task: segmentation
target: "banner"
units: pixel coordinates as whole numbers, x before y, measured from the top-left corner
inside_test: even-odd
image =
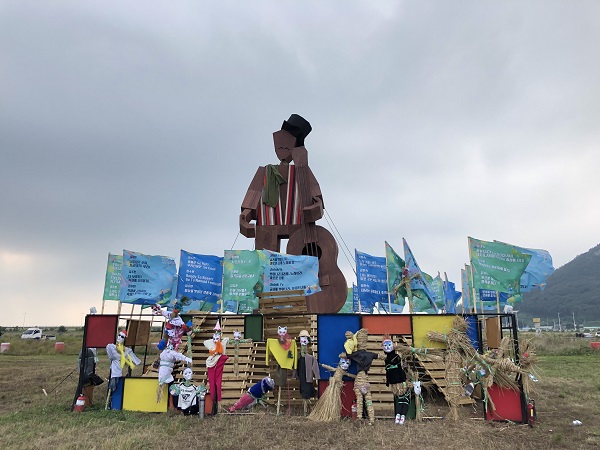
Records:
[[[318,274],[319,270],[319,262],[318,257],[303,255],[291,255],[283,254],[267,250],[259,250],[261,262],[261,266],[264,266],[263,279],[263,292],[271,292],[295,290],[304,290],[304,295],[307,296],[321,291]]]
[[[183,308],[182,313],[187,313],[190,311],[202,311],[203,303],[208,303],[216,305],[220,301],[222,289],[223,263],[223,258],[217,256],[196,254],[181,250],[177,292],[177,298],[187,297],[180,301]]]
[[[123,250],[122,276],[120,294],[120,301],[123,303],[147,305],[158,303],[166,303],[175,298],[176,282],[176,268],[175,261],[169,257],[146,255],[141,253]]]
[[[259,257],[259,252],[247,250],[225,250],[224,254],[223,269],[223,289],[222,296],[225,306],[230,302],[237,302],[238,306],[238,313],[252,313],[254,309],[259,308],[257,294],[263,293],[262,269]]]
[[[386,262],[386,257],[376,257],[359,251],[355,249],[357,277],[358,293],[361,305],[361,309],[366,306],[368,312],[372,311],[375,302],[386,303],[387,305],[388,300]]]
[[[358,287],[354,283],[352,287],[353,295],[353,312],[358,313],[369,313],[373,310],[369,306],[367,302],[360,300]]]
[[[531,249],[519,247],[514,247],[519,251],[524,254],[532,256],[520,280],[520,289],[521,293],[529,292],[536,289],[543,290],[545,289],[547,279],[554,271],[551,254],[548,251],[539,249]]]
[[[401,311],[404,307],[405,299],[407,295],[405,287],[402,284],[402,273],[405,266],[405,262],[386,241],[385,243],[386,255],[387,285],[391,303],[392,303],[398,306]]]
[[[513,245],[496,242],[488,242],[468,237],[470,259],[473,275],[473,281],[475,289],[484,289],[505,292],[512,294],[516,294],[520,293],[520,279],[532,256],[519,252]]]
[[[123,260],[123,256],[109,253],[104,287],[103,300],[114,300],[119,301],[119,296],[120,292],[122,273],[121,275]]]
[[[436,303],[437,298],[435,293],[420,269],[412,252],[405,239],[403,237],[403,244],[405,256],[405,276],[410,276],[410,286],[411,290],[421,290],[422,292],[427,298],[430,303],[430,307],[426,310],[432,310],[437,313],[438,309]],[[417,296],[418,298],[422,300],[421,296]],[[424,307],[423,306],[420,302],[420,307]],[[413,304],[413,311],[415,311]]]

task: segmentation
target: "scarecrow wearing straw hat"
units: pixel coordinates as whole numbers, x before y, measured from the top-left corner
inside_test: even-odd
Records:
[[[313,380],[320,380],[320,374],[317,360],[314,356],[308,353],[308,346],[310,342],[310,333],[306,330],[301,330],[298,337],[300,344],[300,356],[298,359],[298,364],[297,375],[300,382],[300,392],[303,399],[304,412],[305,416],[308,412],[308,404],[310,398],[316,397],[316,391]]]

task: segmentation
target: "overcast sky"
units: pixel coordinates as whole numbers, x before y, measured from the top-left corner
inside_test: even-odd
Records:
[[[179,266],[179,250],[222,256],[224,249],[253,249],[253,241],[238,234],[238,216],[242,199],[258,166],[277,162],[271,135],[292,112],[309,119],[314,129],[306,141],[311,167],[321,186],[327,211],[342,238],[339,263],[350,284],[356,279],[342,248],[383,256],[386,239],[402,256],[402,237],[407,239],[421,268],[432,275],[446,272],[451,281],[459,282],[460,270],[468,261],[467,236],[549,250],[557,268],[600,242],[599,171],[600,95],[600,3],[593,1],[341,1],[170,1],[0,1],[0,326],[79,325],[90,306],[101,307],[108,252],[121,253],[123,249],[173,257]],[[116,302],[107,302],[107,312],[116,312]]]

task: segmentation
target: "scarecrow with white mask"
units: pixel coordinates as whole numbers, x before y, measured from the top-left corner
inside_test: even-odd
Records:
[[[341,417],[342,402],[341,397],[341,392],[344,384],[343,377],[345,376],[356,377],[346,371],[350,368],[350,361],[347,357],[346,353],[339,354],[339,360],[337,368],[325,364],[321,364],[326,370],[335,372],[329,379],[329,383],[327,387],[311,412],[307,418],[312,421],[325,422],[339,421]]]
[[[185,334],[190,335],[192,331],[191,328],[191,322],[185,323],[179,314],[181,305],[177,303],[172,311],[162,310],[160,305],[156,304],[152,306],[152,310],[155,315],[161,315],[166,318],[165,329],[168,339],[168,343],[172,345],[174,350],[178,351],[183,341],[182,339]]]
[[[238,364],[239,356],[239,344],[244,343],[251,343],[254,341],[251,339],[242,339],[242,333],[237,330],[233,332],[234,359],[234,376],[238,378],[239,372],[239,368]]]
[[[199,405],[198,398],[206,392],[206,387],[202,384],[197,386],[192,383],[193,379],[193,372],[191,368],[187,367],[182,371],[183,380],[179,383],[174,383],[169,389],[170,394],[173,396],[173,401],[176,408],[182,411],[184,415],[198,414],[199,410]]]
[[[204,340],[204,346],[210,351],[206,361],[209,390],[213,400],[213,414],[216,414],[218,410],[218,402],[220,402],[222,397],[221,388],[224,365],[228,358],[226,354],[226,347],[229,341],[228,337],[222,338],[222,332],[220,322],[216,322],[212,339]]]
[[[287,386],[288,380],[288,370],[292,370],[297,368],[297,347],[296,343],[287,332],[287,326],[278,326],[277,338],[271,338],[267,339],[266,348],[266,363],[269,364],[269,358],[272,354],[277,363],[274,376],[275,384],[278,388],[277,397],[278,397],[277,406],[277,414],[279,414],[281,403],[281,391],[282,387]]]
[[[386,386],[389,387],[394,396],[394,401],[395,423],[400,425],[404,424],[410,401],[410,389],[407,389],[407,379],[406,374],[402,367],[402,361],[400,356],[396,351],[393,341],[389,335],[385,335],[383,341],[382,345],[385,356]],[[417,387],[420,389],[420,385]]]
[[[121,330],[116,339],[116,344],[111,343],[106,346],[106,350],[108,358],[111,362],[110,367],[110,381],[108,386],[107,409],[111,395],[117,388],[120,381],[126,376],[123,372],[123,370],[127,365],[129,371],[131,370],[141,363],[141,361],[134,353],[131,348],[123,346],[128,333],[124,330]]]
[[[161,339],[157,347],[161,352],[159,356],[160,361],[158,371],[157,403],[162,399],[162,386],[173,382],[174,380],[172,373],[176,363],[182,361],[188,364],[192,364],[192,359],[174,350],[172,344],[168,343]]]

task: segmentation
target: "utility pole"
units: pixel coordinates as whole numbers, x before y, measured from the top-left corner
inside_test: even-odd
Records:
[[[558,311],[558,325],[559,331],[563,331],[562,330],[560,322],[560,314]]]
[[[577,327],[576,325],[574,312],[572,313],[573,317],[573,323],[575,331],[577,331]]]

